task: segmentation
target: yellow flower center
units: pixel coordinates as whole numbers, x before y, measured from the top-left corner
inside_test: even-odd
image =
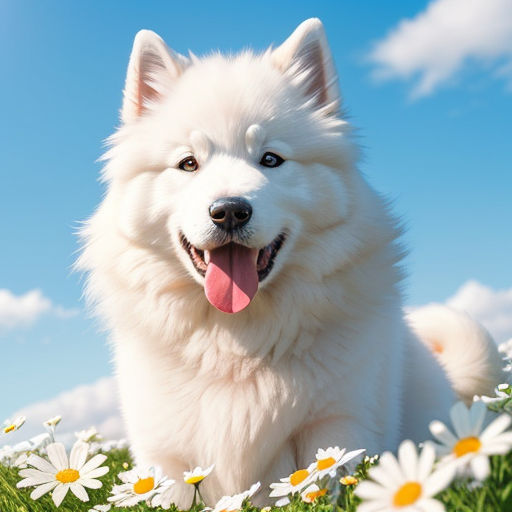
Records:
[[[326,469],[330,467],[336,463],[336,461],[333,457],[329,457],[329,458],[322,459],[317,461],[317,469],[320,471]]]
[[[4,428],[4,433],[8,433],[14,430],[15,430],[16,426],[13,424],[10,425]]]
[[[299,484],[303,481],[309,476],[309,472],[305,469],[302,469],[295,472],[291,475],[290,476],[290,482],[294,487]]]
[[[326,487],[325,489],[321,489],[317,491],[313,491],[308,493],[305,495],[306,501],[311,502],[312,502],[319,497],[320,497],[326,494],[327,490]]]
[[[133,489],[136,494],[144,494],[150,491],[154,488],[154,479],[153,477],[149,477],[144,479],[140,479],[133,485]]]
[[[358,483],[358,479],[351,475],[346,475],[348,476],[345,476],[340,479],[340,483],[347,486],[351,485],[355,485]]]
[[[468,437],[461,439],[455,444],[453,448],[453,453],[457,456],[455,457],[460,457],[468,453],[474,452],[478,452],[481,446],[480,440],[476,437]]]
[[[422,491],[422,487],[419,483],[411,481],[412,482],[406,482],[395,494],[393,500],[393,505],[399,507],[410,505],[416,502],[421,495]]]
[[[191,484],[195,484],[200,482],[206,477],[203,475],[199,475],[197,476],[192,476],[185,480],[185,483]]]
[[[70,483],[74,482],[80,478],[80,476],[79,471],[78,471],[74,469],[66,469],[59,471],[55,476],[56,479],[63,483]]]

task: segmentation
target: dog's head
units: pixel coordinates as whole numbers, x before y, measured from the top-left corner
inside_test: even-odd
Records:
[[[283,44],[260,55],[247,52],[231,57],[213,55],[205,58],[185,57],[170,50],[154,32],[142,31],[137,34],[129,64],[121,116],[123,125],[114,137],[104,175],[118,199],[116,219],[120,232],[137,245],[177,255],[179,262],[205,291],[208,301],[220,311],[235,313],[247,307],[260,287],[271,286],[287,266],[299,259],[307,265],[329,264],[307,255],[315,236],[343,222],[349,211],[348,184],[354,156],[347,123],[341,119],[337,78],[321,21],[313,18],[301,24]],[[323,253],[317,245],[315,254]]]

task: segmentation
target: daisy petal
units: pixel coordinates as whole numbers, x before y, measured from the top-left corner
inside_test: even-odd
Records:
[[[47,453],[50,461],[55,467],[58,471],[68,468],[68,460],[67,456],[66,451],[62,443],[53,443],[47,446]]]
[[[369,473],[370,476],[374,481],[383,486],[392,488],[397,485],[392,476],[383,468],[379,466],[374,467],[370,468]]]
[[[485,455],[478,455],[470,460],[469,464],[474,475],[476,479],[481,481],[486,479],[490,473],[490,467],[489,458]]]
[[[443,504],[437,500],[433,499],[422,499],[417,506],[418,510],[422,512],[445,512],[445,508]]]
[[[389,473],[395,482],[396,486],[401,485],[405,480],[402,470],[399,465],[397,460],[393,454],[389,452],[384,452],[379,460],[379,466]]]
[[[487,411],[487,407],[483,402],[479,401],[480,402],[474,402],[471,407],[469,412],[470,422],[472,427],[471,430],[470,435],[478,437],[481,431],[482,426],[486,416]]]
[[[77,441],[73,446],[70,455],[70,468],[76,469],[76,470],[80,471],[84,464],[86,460],[88,452],[89,445],[81,441]]]
[[[32,453],[27,460],[27,463],[33,466],[39,470],[46,473],[52,474],[56,474],[57,470],[55,467],[46,460],[39,456]]]
[[[359,483],[354,492],[356,495],[362,499],[376,499],[383,498],[387,494],[391,495],[392,494],[390,490],[378,484],[374,483],[370,481],[364,481]]]
[[[424,496],[430,497],[435,495],[449,486],[455,475],[457,467],[456,463],[448,463],[437,469],[429,476],[424,480],[423,489]]]
[[[69,488],[69,485],[59,484],[55,489],[52,494],[52,498],[57,508],[58,507],[59,507],[67,493]]]
[[[450,415],[452,422],[453,426],[458,437],[462,438],[470,436],[471,430],[470,423],[469,412],[467,408],[463,402],[458,402],[450,409]]]
[[[417,453],[416,448],[413,442],[409,440],[406,440],[401,443],[398,452],[399,463],[403,471],[404,477],[408,480],[414,481],[417,480],[417,473],[418,457]]]
[[[479,438],[484,442],[489,439],[501,433],[508,428],[512,420],[512,417],[506,414],[502,414],[487,426]]]
[[[93,457],[86,463],[82,466],[80,473],[83,475],[87,475],[94,469],[102,464],[107,458],[104,454],[98,454]],[[124,473],[120,473],[119,478],[124,482],[125,482],[121,476]]]
[[[381,500],[376,501],[364,502],[360,504],[357,508],[357,512],[387,512],[390,510],[390,506],[388,502]]]
[[[89,501],[89,498],[87,493],[84,488],[81,484],[77,482],[73,482],[70,486],[71,492],[79,499],[84,502]]]
[[[98,480],[90,478],[82,478],[81,477],[80,482],[83,486],[88,488],[97,489],[102,487],[102,482]]]
[[[83,473],[83,470],[81,473],[82,477],[85,478],[91,479],[100,477],[106,474],[109,470],[108,466],[103,466],[98,468],[94,469],[87,473]]]
[[[433,443],[426,441],[419,457],[417,468],[417,477],[418,481],[424,481],[432,471],[432,469],[435,459],[435,449]]]
[[[35,469],[26,469],[19,472],[20,476],[24,477],[33,483],[29,485],[37,485],[49,482],[55,480],[55,475],[45,473]]]
[[[51,490],[58,485],[58,481],[52,481],[54,482],[49,482],[41,485],[34,489],[30,495],[31,499],[36,500]]]
[[[136,482],[139,478],[138,474],[133,469],[128,471],[122,472],[118,474],[118,478],[124,483]],[[94,456],[89,462],[88,465],[93,459],[94,461]]]

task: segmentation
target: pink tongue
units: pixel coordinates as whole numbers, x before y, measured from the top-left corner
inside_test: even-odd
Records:
[[[258,289],[258,277],[256,265],[256,249],[251,249],[235,243],[231,243],[210,251],[210,258],[205,277],[205,290],[206,296],[210,303],[218,309],[227,313],[236,313],[248,306]]]

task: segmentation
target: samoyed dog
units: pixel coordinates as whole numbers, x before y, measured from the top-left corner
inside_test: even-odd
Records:
[[[110,331],[124,420],[137,463],[161,466],[168,476],[177,480],[174,500],[179,507],[189,507],[194,489],[182,482],[182,471],[215,463],[216,469],[205,481],[201,491],[207,503],[245,489],[258,480],[267,485],[309,464],[318,449],[336,445],[350,449],[366,448],[369,455],[396,447],[406,437],[419,442],[428,438],[429,421],[443,418],[457,397],[470,402],[474,394],[489,393],[500,378],[500,358],[487,332],[464,314],[433,304],[404,317],[400,286],[402,249],[398,240],[400,231],[385,202],[370,186],[357,169],[358,151],[341,107],[337,76],[321,21],[312,18],[301,24],[283,44],[259,54],[246,51],[237,55],[183,56],[170,50],[154,32],[143,30],[136,35],[128,69],[119,130],[111,137],[102,178],[108,187],[104,199],[81,233],[84,246],[76,267],[87,272],[87,297]]]

